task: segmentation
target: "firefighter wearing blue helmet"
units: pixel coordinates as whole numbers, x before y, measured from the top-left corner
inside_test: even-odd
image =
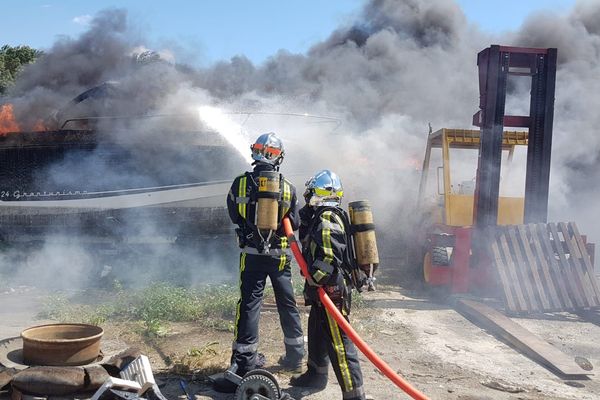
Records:
[[[355,278],[352,278],[353,264],[348,216],[340,206],[343,195],[343,188],[340,178],[328,169],[317,172],[307,183],[304,195],[306,204],[300,211],[301,223],[299,231],[304,258],[307,264],[309,275],[306,279],[304,294],[307,305],[311,306],[308,324],[308,367],[305,373],[291,379],[290,385],[322,389],[326,386],[329,361],[332,365],[344,399],[361,400],[365,399],[362,374],[356,349],[351,341],[320,302],[316,288],[322,287],[347,320],[350,312],[350,291],[353,286],[360,287]]]

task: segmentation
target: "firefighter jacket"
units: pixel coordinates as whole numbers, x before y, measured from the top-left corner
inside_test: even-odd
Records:
[[[261,171],[274,171],[273,166],[262,163],[257,163],[252,172],[247,172],[235,178],[230,189],[227,199],[227,207],[231,221],[239,227],[236,231],[238,235],[238,242],[241,249],[256,249],[259,253],[263,253],[265,244],[258,234],[256,226],[256,211],[258,200],[258,178]],[[288,217],[294,230],[298,229],[299,221],[296,190],[294,186],[282,175],[280,187],[282,192],[279,201],[279,213],[278,218],[280,222],[284,217]],[[289,248],[287,238],[283,231],[283,225],[279,223],[278,229],[268,242],[270,254],[275,256]]]
[[[306,205],[299,212],[301,217],[300,236],[303,247],[303,255],[307,263],[309,276],[305,285],[304,295],[307,305],[314,304],[319,301],[315,286],[323,286],[325,290],[333,301],[342,311],[349,312],[350,298],[349,282],[347,282],[344,272],[350,269],[348,252],[350,246],[347,227],[344,221],[345,217],[345,211],[337,207],[323,207],[315,209]]]

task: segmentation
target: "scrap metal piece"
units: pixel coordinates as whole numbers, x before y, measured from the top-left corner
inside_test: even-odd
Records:
[[[247,373],[242,379],[235,393],[234,400],[279,400],[281,397],[281,391],[276,379],[270,372],[263,370],[254,370]]]
[[[120,373],[121,378],[110,377],[96,392],[90,400],[101,400],[105,398],[110,398],[111,393],[116,394],[120,397],[129,400],[144,397],[151,400],[166,400],[155,381],[148,357],[144,355],[141,355],[127,365]]]
[[[23,360],[23,341],[21,337],[12,337],[6,339],[0,340],[0,364],[8,368],[13,368],[19,370],[23,370],[32,367]],[[105,356],[100,350],[100,354],[96,360],[84,366],[99,365],[107,361]]]
[[[22,339],[19,337],[12,337],[0,341],[0,364],[8,368],[12,368],[18,370],[23,370],[28,368],[30,366],[23,364],[22,353]]]
[[[119,397],[124,392],[126,392],[137,396],[138,392],[141,388],[141,385],[137,382],[113,377],[109,377],[106,381],[94,394],[91,400],[99,400],[107,398],[112,398],[112,394],[118,394],[114,392],[119,390]]]
[[[97,359],[100,353],[100,342],[104,332],[101,327],[89,324],[59,323],[53,323],[27,328],[20,333],[23,340],[23,358],[27,364],[34,365],[57,366],[80,366],[88,364]]]
[[[110,357],[107,361],[102,364],[104,368],[106,368],[112,376],[118,376],[123,369],[141,355],[141,351],[139,349],[130,347]]]
[[[156,384],[148,357],[144,355],[141,355],[135,359],[135,360],[128,364],[126,368],[121,371],[120,374],[121,378],[126,380],[138,382],[142,387],[142,391],[144,391],[152,386]]]

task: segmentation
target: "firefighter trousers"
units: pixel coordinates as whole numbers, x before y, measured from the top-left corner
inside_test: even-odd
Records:
[[[304,355],[304,338],[302,330],[300,316],[295,299],[291,278],[290,256],[286,254],[275,256],[240,253],[240,298],[237,304],[234,338],[232,356],[232,363],[237,364],[238,370],[243,373],[256,368],[257,358],[259,321],[264,289],[267,276],[271,281],[273,288],[281,325],[284,335],[284,343],[286,351],[286,359],[292,363],[300,362]]]
[[[320,374],[327,375],[329,361],[330,359],[343,395],[343,399],[361,400],[365,398],[363,383],[363,379],[356,348],[350,339],[339,327],[334,319],[320,303],[311,305],[308,323],[308,369]]]

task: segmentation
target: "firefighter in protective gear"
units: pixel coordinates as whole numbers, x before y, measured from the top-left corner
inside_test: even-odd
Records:
[[[284,156],[283,142],[273,133],[265,133],[257,138],[256,142],[251,146],[254,169],[235,178],[227,198],[227,208],[232,222],[237,225],[238,242],[241,249],[240,258],[240,298],[237,304],[233,347],[231,360],[232,372],[242,376],[247,372],[257,367],[258,332],[260,311],[266,278],[270,278],[274,292],[281,325],[284,335],[286,354],[279,359],[279,363],[286,369],[297,371],[301,369],[304,352],[304,339],[299,312],[295,300],[291,278],[291,255],[287,239],[281,224],[283,218],[288,217],[294,230],[298,228],[299,222],[297,199],[295,187],[280,175],[277,215],[278,221],[277,229],[269,235],[263,235],[257,227],[259,184],[260,173],[278,171]],[[214,381],[215,390],[225,392],[233,392],[237,386],[223,378]]]
[[[304,294],[307,305],[311,306],[308,324],[308,368],[305,373],[291,379],[290,385],[311,387],[323,389],[326,385],[328,365],[330,359],[343,395],[343,399],[365,399],[362,374],[355,346],[320,302],[316,288],[320,285],[347,319],[350,312],[350,300],[351,281],[348,273],[351,269],[351,260],[348,216],[340,206],[344,191],[339,177],[328,169],[319,172],[306,183],[306,191],[304,195],[307,204],[299,212],[301,217],[300,236],[304,257],[307,263],[310,276],[306,277]]]

